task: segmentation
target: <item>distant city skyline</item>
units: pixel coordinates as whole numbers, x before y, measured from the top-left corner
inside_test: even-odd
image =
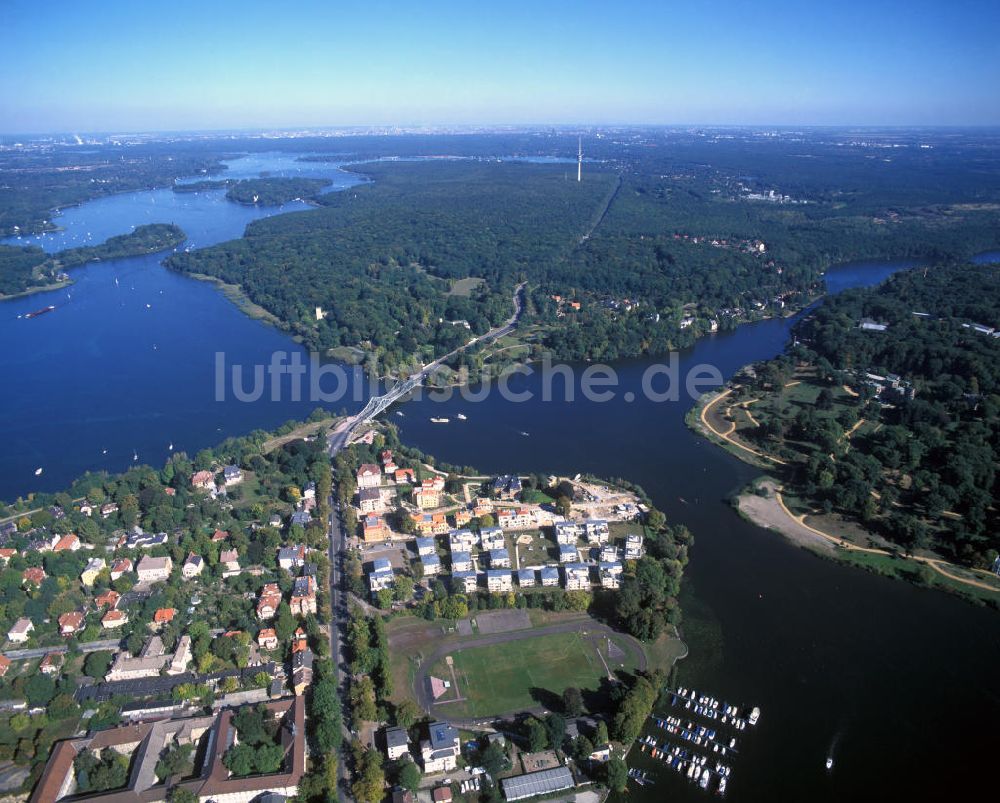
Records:
[[[258,0],[135,4],[112,0],[96,5],[7,0],[0,15],[6,32],[0,56],[0,133],[289,129],[350,126],[575,125],[953,126],[1000,125],[1000,47],[1000,4],[978,0],[957,0],[946,5],[926,0],[853,0],[829,6],[785,0],[676,2],[511,2],[482,7],[445,0],[408,4],[305,1],[281,8]]]

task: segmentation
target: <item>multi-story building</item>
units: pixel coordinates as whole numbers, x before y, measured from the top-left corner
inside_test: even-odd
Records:
[[[589,567],[584,564],[571,563],[563,566],[565,582],[564,583],[566,590],[589,590],[591,586]]]
[[[487,587],[490,592],[498,593],[510,591],[513,589],[512,575],[510,570],[491,569],[486,572],[487,576]]]

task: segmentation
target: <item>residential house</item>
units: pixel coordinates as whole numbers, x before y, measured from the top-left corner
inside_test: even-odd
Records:
[[[392,586],[394,579],[394,574],[391,564],[388,559],[379,558],[374,560],[372,564],[372,569],[369,575],[369,584],[372,595],[384,589]]]
[[[619,550],[614,544],[605,544],[600,551],[600,562],[616,562],[619,558]]]
[[[93,515],[94,510],[94,506],[87,502],[81,504],[79,510],[81,514],[90,517]]]
[[[489,528],[483,528],[480,532],[481,547],[485,550],[499,549],[505,547],[505,542],[503,530],[498,527],[493,527]]]
[[[106,565],[104,559],[98,558],[93,558],[88,561],[80,577],[81,581],[85,586],[89,587],[93,586],[101,572],[105,569]]]
[[[534,569],[520,569],[517,573],[519,587],[524,588],[534,587],[536,584],[536,573]]]
[[[453,571],[451,578],[451,584],[453,592],[473,593],[477,590],[478,582],[476,571],[466,570],[468,571]]]
[[[192,552],[188,556],[182,566],[182,576],[186,579],[192,579],[200,575],[204,568],[204,561],[202,557]]]
[[[140,560],[136,567],[139,583],[147,583],[162,582],[168,580],[172,569],[172,561],[170,557],[152,557],[147,555]]]
[[[100,512],[103,519],[106,519],[113,515],[119,511],[119,507],[117,503],[112,502],[101,505]]]
[[[211,540],[214,544],[225,540],[229,538],[229,532],[216,529],[213,533]]]
[[[433,480],[426,479],[422,481],[421,485],[413,489],[413,500],[415,505],[421,509],[429,509],[438,507],[441,502],[440,497],[440,490],[436,488]]]
[[[478,541],[477,537],[468,529],[463,529],[459,530],[452,530],[449,534],[449,549],[453,552],[470,552],[472,548]]]
[[[432,790],[432,803],[452,803],[453,797],[450,786],[445,785],[436,787]]]
[[[241,573],[238,551],[234,549],[220,551],[220,565],[222,568],[222,578],[237,576]]]
[[[110,574],[111,581],[116,581],[125,574],[131,572],[133,569],[133,563],[131,559],[127,558],[121,558],[114,561],[111,567]]]
[[[588,542],[592,544],[602,545],[608,543],[610,536],[610,529],[607,521],[600,519],[588,519],[583,522],[584,531]]]
[[[163,532],[154,534],[145,532],[136,526],[120,546],[122,546],[127,549],[150,549],[156,547],[167,545],[169,540],[167,534]]]
[[[317,613],[316,580],[311,576],[302,576],[295,579],[290,599],[290,607],[293,615],[300,616]]]
[[[357,485],[358,489],[367,488],[377,488],[381,483],[381,470],[377,465],[371,464],[364,464],[359,467],[356,475]]]
[[[621,563],[617,562],[601,562],[599,565],[599,571],[601,586],[607,589],[618,589],[620,585],[623,568]]]
[[[17,550],[10,548],[0,548],[0,561],[3,565],[7,565],[12,557],[17,554]],[[0,537],[2,537],[2,533],[0,533]]]
[[[3,678],[7,673],[12,663],[6,656],[0,655],[0,678]]]
[[[52,652],[45,655],[40,662],[38,667],[38,671],[45,675],[54,675],[58,674],[63,662],[61,654]]]
[[[110,610],[116,608],[120,599],[120,594],[112,589],[107,589],[95,597],[95,605],[98,610],[106,608]]]
[[[453,520],[456,528],[463,527],[470,523],[473,517],[471,511],[465,508],[461,508],[453,513]]]
[[[215,486],[214,476],[213,472],[206,470],[202,470],[194,473],[191,478],[191,484],[193,488],[204,490],[213,490]]]
[[[522,491],[522,484],[520,478],[514,475],[501,475],[494,479],[491,486],[493,495],[504,500],[515,500]]]
[[[418,555],[421,556],[436,554],[436,544],[433,537],[419,537],[415,539],[415,543]]]
[[[233,465],[226,465],[223,470],[224,483],[227,488],[241,483],[244,478],[243,473],[239,466]]]
[[[308,526],[311,522],[313,517],[309,510],[299,510],[292,513],[290,519],[290,526],[297,525],[304,527]]]
[[[304,566],[306,559],[306,548],[304,544],[300,544],[278,548],[278,563],[279,567],[287,571],[291,572]]]
[[[30,637],[30,633],[34,630],[34,626],[31,620],[26,617],[20,617],[10,629],[7,634],[8,639],[14,643],[26,643]]]
[[[445,514],[439,512],[435,513],[411,514],[411,519],[417,532],[421,535],[427,536],[432,535],[439,535],[447,533],[450,529]]]
[[[409,754],[409,737],[406,729],[401,727],[391,727],[385,729],[384,733],[387,758],[391,761],[396,761]]]
[[[316,495],[316,483],[312,481],[308,481],[303,488],[302,497],[305,500],[311,499],[315,499]]]
[[[487,579],[487,588],[490,592],[499,593],[513,590],[512,574],[510,570],[491,569],[486,571]]]
[[[102,627],[106,629],[112,629],[123,626],[129,621],[127,613],[123,610],[111,609],[103,617],[101,621]]]
[[[74,552],[82,548],[82,544],[79,538],[74,534],[66,534],[60,538],[53,546],[53,552],[73,551]]]
[[[185,673],[192,658],[191,637],[185,634],[179,638],[174,653],[170,658],[165,670],[168,675],[176,675]]]
[[[511,560],[507,548],[501,548],[499,549],[493,549],[489,550],[489,566],[492,568],[505,568],[509,569],[511,566]]]
[[[451,552],[451,568],[452,572],[462,572],[474,570],[474,566],[470,552]]]
[[[542,587],[554,587],[559,585],[559,572],[557,567],[553,566],[544,566],[539,571],[540,583]]]
[[[22,571],[22,585],[29,586],[40,586],[47,577],[43,569],[39,567],[29,567]]]
[[[127,651],[123,650],[117,653],[105,676],[106,681],[132,680],[159,676],[160,672],[169,665],[174,656],[167,653],[160,637],[155,635],[148,639],[140,651],[138,656],[134,657]]]
[[[421,555],[420,559],[422,566],[423,576],[428,577],[437,575],[441,569],[441,562],[439,557],[437,554]]]
[[[292,687],[296,696],[302,696],[311,684],[313,675],[313,652],[306,646],[302,649],[293,651],[292,658]]]
[[[380,513],[384,511],[385,507],[382,495],[379,487],[365,487],[358,490],[358,500],[359,510],[363,513]]]
[[[152,624],[154,628],[161,629],[173,621],[177,613],[177,608],[160,608],[155,611]]]
[[[396,484],[415,484],[415,473],[413,469],[407,468],[396,468],[392,475]]]
[[[476,497],[473,503],[472,509],[472,513],[474,517],[478,518],[488,514],[492,514],[493,508],[491,501],[487,498],[480,497]]]
[[[590,590],[591,586],[589,567],[585,564],[571,563],[563,566],[565,582],[565,590]]]
[[[369,542],[383,541],[391,537],[391,531],[385,520],[382,516],[375,514],[370,514],[364,518],[362,536],[364,541]]]
[[[575,545],[579,539],[581,534],[581,528],[579,524],[569,521],[557,522],[554,526],[554,531],[557,544],[562,545]]]
[[[573,563],[579,560],[579,556],[577,548],[573,545],[562,544],[558,546],[559,552],[559,560],[561,564]]]
[[[642,536],[634,533],[627,534],[625,549],[625,560],[637,560],[642,556],[643,548],[643,540]]]
[[[58,620],[60,635],[65,636],[71,636],[83,629],[85,620],[85,616],[83,612],[77,611],[71,611],[61,615]]]
[[[518,509],[506,509],[499,512],[497,520],[500,527],[506,529],[519,530],[530,529],[536,526],[536,522],[533,514],[531,510],[527,508],[520,508]]]
[[[256,609],[257,616],[259,620],[266,620],[274,617],[282,600],[282,593],[277,583],[266,583],[260,593]]]
[[[262,649],[272,650],[278,648],[279,642],[276,632],[274,628],[262,628],[258,634],[257,640],[258,646]]]
[[[421,758],[425,773],[449,772],[457,769],[457,760],[460,753],[460,744],[458,730],[446,722],[435,721],[428,726],[429,738],[420,742]]]

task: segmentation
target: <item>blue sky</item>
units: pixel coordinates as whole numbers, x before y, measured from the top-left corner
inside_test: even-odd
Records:
[[[977,0],[839,0],[835,2],[768,0],[552,1],[460,2],[271,2],[215,0],[99,0],[0,0],[0,132],[202,129],[375,124],[625,123],[933,125],[1000,124],[1000,2]]]

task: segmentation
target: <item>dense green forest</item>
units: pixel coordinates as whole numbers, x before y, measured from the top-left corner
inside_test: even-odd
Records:
[[[245,238],[191,253],[173,255],[167,264],[176,269],[212,275],[243,286],[250,298],[276,314],[312,346],[323,349],[361,343],[394,364],[426,345],[439,354],[469,339],[469,330],[452,322],[466,321],[475,335],[508,318],[512,310],[511,296],[517,280],[564,258],[587,229],[595,209],[612,188],[616,177],[606,172],[583,184],[566,180],[563,169],[537,165],[448,161],[370,164],[361,168],[375,183],[318,198],[325,208],[260,220],[248,225]],[[450,292],[456,280],[470,276],[485,278],[487,284],[468,295]],[[329,314],[323,321],[315,320],[316,306]]]
[[[91,261],[121,258],[163,251],[181,244],[187,237],[181,228],[174,224],[159,224],[138,225],[131,233],[112,237],[103,243],[95,246],[86,246],[63,250],[54,255],[53,260],[61,269],[84,264]]]
[[[993,150],[965,151],[954,143],[934,149],[894,149],[892,167],[864,152],[818,139],[780,143],[759,141],[750,136],[735,141],[650,133],[640,139],[641,150],[621,141],[595,143],[603,163],[586,165],[581,185],[566,164],[541,165],[478,159],[362,163],[351,168],[374,179],[371,185],[321,197],[328,209],[255,222],[243,240],[171,258],[172,266],[241,284],[254,301],[273,312],[314,348],[361,345],[393,364],[423,348],[421,357],[455,346],[463,334],[439,321],[468,320],[478,334],[509,310],[509,289],[521,277],[530,281],[525,319],[542,327],[541,345],[563,358],[610,359],[664,351],[689,344],[703,333],[799,306],[821,292],[822,272],[831,264],[855,258],[919,256],[949,262],[1000,244],[1000,168]],[[486,280],[469,298],[448,295],[452,281],[468,276]],[[451,148],[475,150],[470,139],[439,138]],[[360,153],[373,158],[380,151],[368,142]],[[314,319],[317,305],[329,314],[322,322]],[[735,168],[741,159],[755,176]]]
[[[58,275],[62,270],[97,260],[120,258],[164,251],[182,243],[186,238],[185,233],[175,224],[145,224],[137,227],[130,233],[113,237],[101,244],[67,249],[50,256],[37,246],[27,247],[0,246],[0,297],[26,291],[34,287],[44,287],[57,281]]]
[[[184,183],[176,183],[172,185],[172,190],[177,193],[195,193],[203,191],[227,188],[232,182],[229,180],[222,179],[218,180],[203,180]]]
[[[759,367],[748,386],[765,397],[752,408],[761,426],[740,433],[766,450],[791,462],[794,487],[829,510],[846,514],[908,550],[931,548],[959,562],[987,567],[1000,549],[997,468],[1000,463],[1000,340],[991,330],[1000,326],[1000,267],[958,264],[900,273],[876,289],[848,291],[829,300],[796,328],[797,344],[783,357]],[[780,390],[793,377],[819,386],[818,396],[791,398]],[[865,318],[887,326],[883,332],[859,327]],[[853,386],[855,396],[839,389]]]
[[[231,200],[241,203],[265,206],[276,206],[296,199],[312,199],[332,182],[324,179],[269,177],[243,180],[230,184],[226,197]]]

